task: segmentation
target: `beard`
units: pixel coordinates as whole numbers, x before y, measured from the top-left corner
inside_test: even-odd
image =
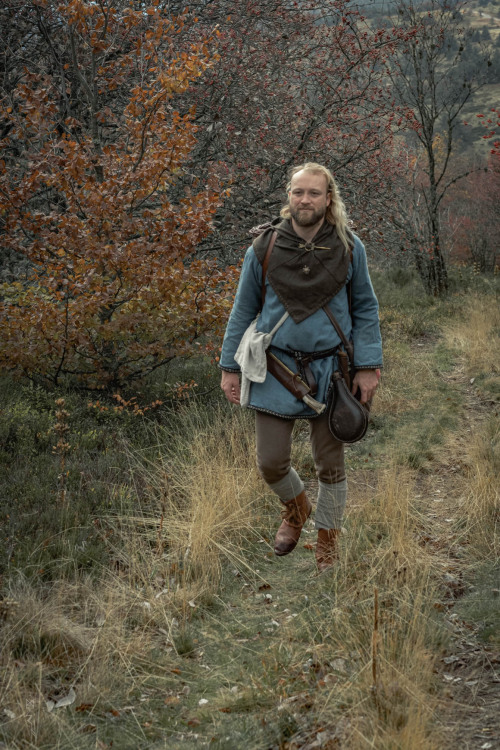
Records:
[[[321,209],[292,209],[290,206],[290,212],[291,216],[299,226],[306,227],[313,226],[321,221],[325,217],[326,211],[326,207]]]

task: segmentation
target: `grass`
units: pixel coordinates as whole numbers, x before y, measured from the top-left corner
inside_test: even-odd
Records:
[[[70,451],[52,453],[57,442],[55,394],[4,380],[0,430],[0,458],[4,467],[0,618],[0,738],[8,748],[73,749],[116,747],[127,749],[193,748],[291,750],[322,744],[323,748],[433,750],[449,746],[450,728],[442,718],[443,684],[439,676],[441,659],[453,648],[452,611],[468,622],[488,649],[499,643],[497,613],[499,432],[494,390],[487,384],[499,328],[490,287],[463,290],[440,302],[423,296],[410,273],[375,275],[384,332],[386,368],[367,439],[346,451],[350,494],[338,567],[328,576],[316,576],[313,550],[316,532],[309,521],[297,550],[289,558],[275,558],[271,546],[280,510],[255,470],[252,414],[228,407],[215,389],[217,374],[209,371],[201,387],[209,394],[141,416],[126,410],[97,410],[75,393],[64,393]],[[315,483],[305,426],[297,424],[293,462],[307,482]],[[438,479],[453,495],[454,519],[440,518],[434,501]],[[464,585],[452,600],[458,564]]]
[[[481,397],[500,404],[500,307],[487,298],[475,300],[461,321],[457,321],[452,325],[445,326],[444,331],[445,340],[448,347],[456,351],[461,357],[464,363],[466,373],[475,383],[475,387],[479,388]]]

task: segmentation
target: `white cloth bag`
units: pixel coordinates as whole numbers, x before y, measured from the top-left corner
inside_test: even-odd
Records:
[[[241,384],[240,405],[243,407],[247,406],[249,402],[250,386],[251,382],[261,383],[265,380],[267,372],[266,351],[270,344],[275,333],[284,322],[289,315],[286,311],[270,332],[260,332],[256,330],[258,316],[248,327],[243,335],[234,357],[241,369]]]

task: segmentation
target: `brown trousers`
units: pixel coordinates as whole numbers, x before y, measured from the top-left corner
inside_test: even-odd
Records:
[[[260,473],[267,484],[273,485],[279,482],[289,473],[291,466],[292,433],[295,419],[286,419],[260,412],[256,412],[256,443],[257,465]],[[326,484],[337,484],[345,479],[344,445],[334,439],[328,428],[327,415],[325,414],[308,420],[312,453],[315,464],[318,479]]]

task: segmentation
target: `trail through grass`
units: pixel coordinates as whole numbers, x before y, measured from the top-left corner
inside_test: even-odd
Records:
[[[339,564],[332,573],[317,576],[314,558],[315,530],[309,520],[296,550],[284,559],[273,556],[272,543],[279,520],[279,505],[255,473],[252,416],[214,399],[208,406],[193,402],[161,422],[93,413],[93,422],[82,411],[75,426],[76,399],[66,398],[73,451],[66,458],[67,503],[61,504],[58,456],[49,457],[51,415],[42,393],[32,392],[30,409],[12,392],[12,408],[4,417],[4,463],[13,474],[6,487],[5,536],[12,552],[4,557],[0,611],[0,737],[7,748],[118,748],[123,749],[200,748],[272,750],[366,748],[415,750],[486,746],[500,731],[498,707],[498,492],[499,446],[497,378],[491,346],[498,346],[499,320],[494,316],[490,298],[473,302],[490,310],[489,325],[463,325],[461,316],[472,301],[458,298],[439,305],[393,289],[382,310],[387,365],[367,439],[347,450],[349,498]],[[293,459],[314,500],[315,482],[306,426],[297,423]],[[479,338],[488,341],[490,356],[471,355],[470,336],[483,353]],[[21,430],[10,414],[17,409],[34,422]],[[38,491],[28,481],[34,465],[40,467]],[[19,461],[29,452],[34,462],[23,476]]]

